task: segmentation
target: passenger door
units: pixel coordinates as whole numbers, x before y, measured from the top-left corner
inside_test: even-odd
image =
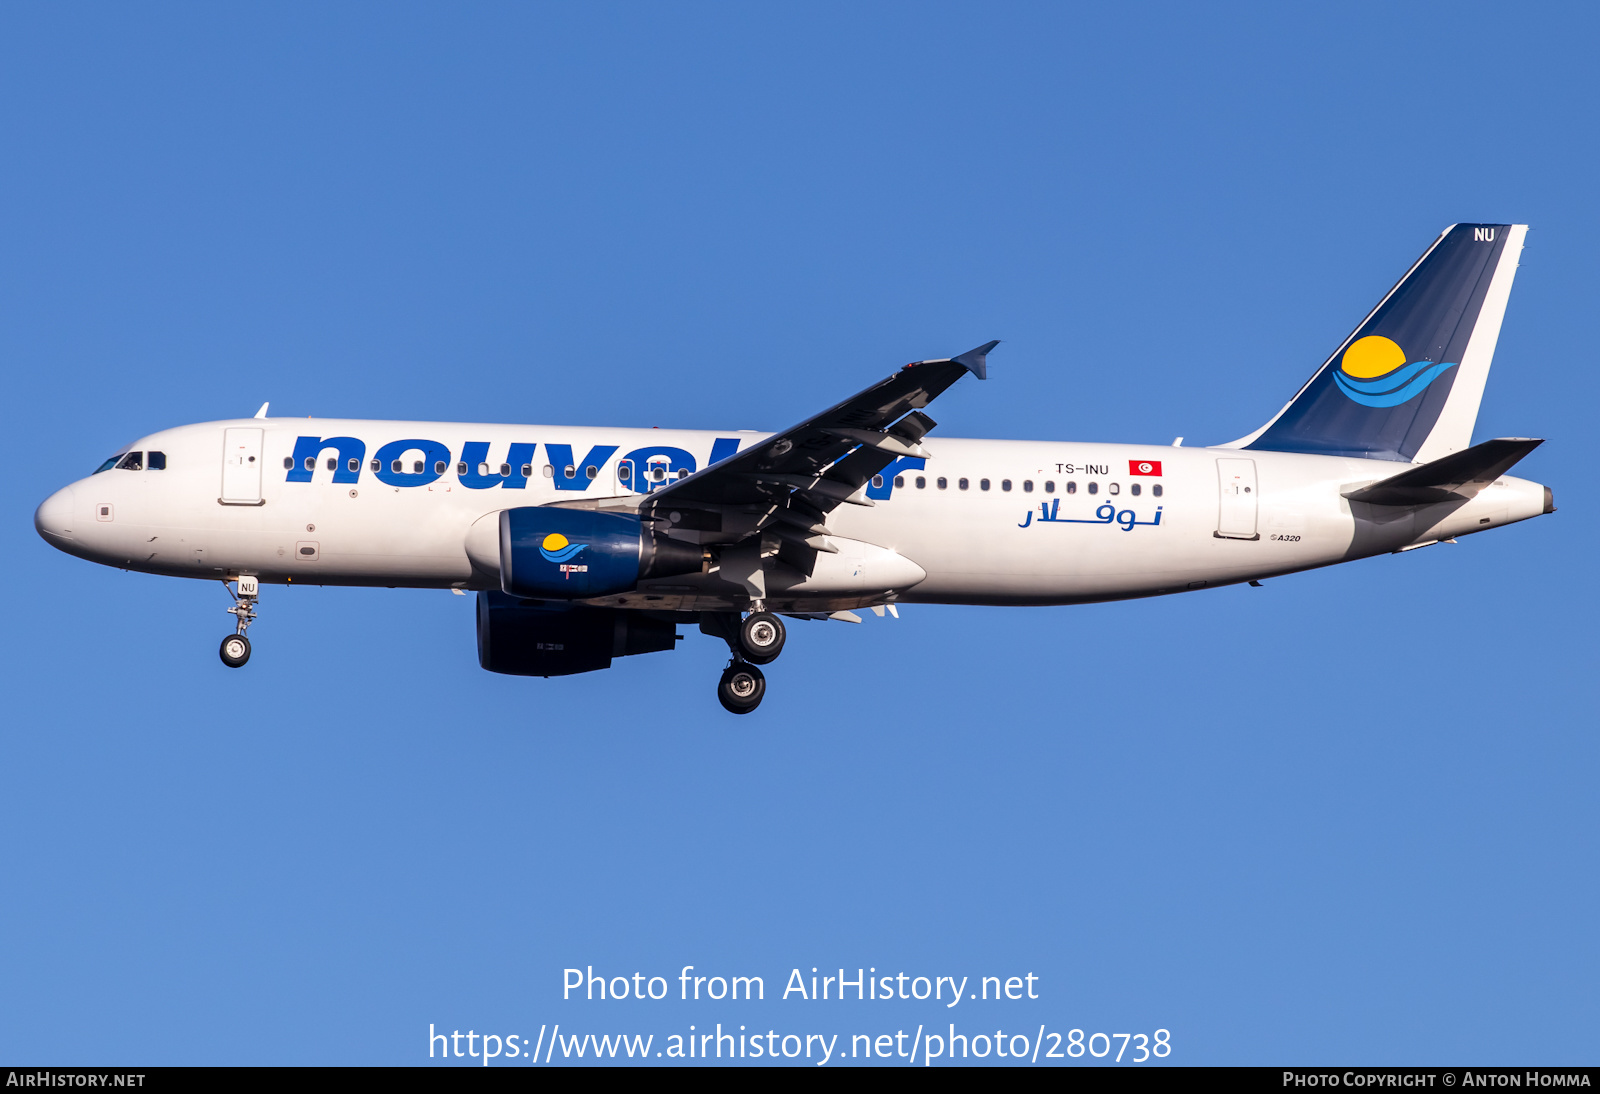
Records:
[[[1259,540],[1257,528],[1258,496],[1255,464],[1252,459],[1217,459],[1220,493],[1218,526],[1215,535],[1219,538]]]
[[[220,502],[225,505],[262,505],[261,486],[261,462],[263,429],[259,427],[237,427],[225,429],[221,491]]]

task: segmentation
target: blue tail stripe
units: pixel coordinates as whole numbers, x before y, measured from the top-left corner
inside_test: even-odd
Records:
[[[1376,408],[1395,407],[1415,397],[1428,387],[1434,379],[1446,370],[1455,367],[1455,363],[1446,362],[1434,365],[1430,368],[1399,388],[1388,392],[1370,393],[1358,389],[1339,371],[1334,372],[1334,380],[1351,400],[1366,406]]]
[[[1395,390],[1404,385],[1420,371],[1434,366],[1435,362],[1424,360],[1408,364],[1397,370],[1375,377],[1364,379],[1358,379],[1340,371],[1335,373],[1335,377],[1348,390],[1352,389],[1371,394],[1380,394]]]

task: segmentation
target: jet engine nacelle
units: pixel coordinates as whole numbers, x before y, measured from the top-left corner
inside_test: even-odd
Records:
[[[646,531],[638,515],[552,507],[519,507],[500,512],[500,551],[499,566],[502,591],[523,598],[574,600],[611,595],[633,589],[641,578],[675,575],[702,571],[705,550]]]
[[[561,676],[608,668],[615,657],[671,650],[677,639],[675,623],[633,611],[582,606],[561,602],[523,600],[500,592],[488,591],[478,593],[477,630],[480,667],[498,673],[533,676]]]

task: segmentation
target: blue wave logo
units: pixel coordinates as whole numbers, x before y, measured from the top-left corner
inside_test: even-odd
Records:
[[[551,533],[545,537],[539,548],[540,555],[548,561],[555,563],[565,563],[576,556],[585,549],[586,545],[569,543],[566,537],[558,533]]]
[[[1386,408],[1397,406],[1417,396],[1448,370],[1456,367],[1456,363],[1423,361],[1407,363],[1405,353],[1396,342],[1381,336],[1367,336],[1356,341],[1347,350],[1333,376],[1338,388],[1351,400],[1367,407]]]

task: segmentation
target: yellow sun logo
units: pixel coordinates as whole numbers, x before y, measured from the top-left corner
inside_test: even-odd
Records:
[[[546,560],[555,563],[566,563],[586,549],[586,545],[578,544],[571,544],[567,537],[560,533],[553,532],[546,535],[540,543],[539,552]]]
[[[1360,379],[1372,379],[1394,371],[1407,363],[1405,353],[1397,343],[1383,336],[1372,335],[1361,338],[1352,344],[1343,356],[1341,368],[1347,375]]]
[[[1372,408],[1385,408],[1397,406],[1418,396],[1439,377],[1456,365],[1451,362],[1434,362],[1426,359],[1408,363],[1406,353],[1396,342],[1384,336],[1370,335],[1356,340],[1348,347],[1332,377],[1339,389],[1352,401]]]

